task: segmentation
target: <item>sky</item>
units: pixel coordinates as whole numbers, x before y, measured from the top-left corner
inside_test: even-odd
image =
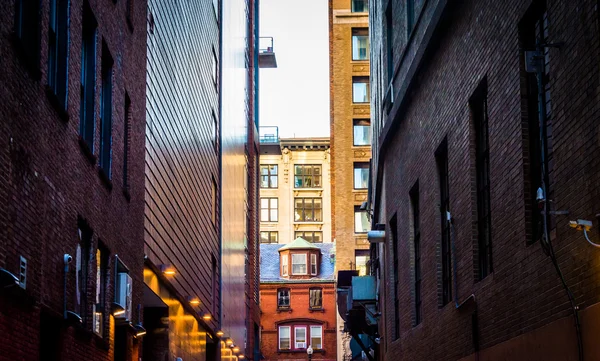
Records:
[[[329,63],[328,4],[327,0],[260,0],[260,37],[274,37],[274,49],[278,67],[274,69],[264,68],[260,70],[260,91],[259,98],[260,126],[279,126],[279,136],[284,138],[299,137],[329,137]]]

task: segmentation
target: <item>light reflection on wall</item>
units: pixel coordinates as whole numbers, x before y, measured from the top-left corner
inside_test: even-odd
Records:
[[[144,270],[144,282],[153,292],[157,294],[168,307],[168,323],[169,351],[171,358],[180,357],[187,361],[206,361],[206,351],[207,333],[199,324],[194,316],[186,312],[184,307],[165,287],[161,285],[156,274],[146,267]]]
[[[244,146],[247,138],[246,119],[246,104],[245,40],[247,19],[244,0],[222,1],[223,16],[222,43],[222,104],[221,108],[222,180],[222,296],[222,311],[221,324],[225,334],[233,339],[236,344],[243,345],[245,341],[245,322],[246,316],[245,293],[245,240],[246,196],[244,187],[246,176]]]

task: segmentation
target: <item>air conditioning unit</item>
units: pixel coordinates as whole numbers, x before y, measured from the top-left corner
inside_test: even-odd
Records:
[[[124,318],[128,320],[132,320],[132,279],[128,273],[122,272],[117,274],[116,297],[116,303],[123,307],[125,309],[125,313],[117,317]]]
[[[296,348],[298,349],[302,349],[306,348],[306,342],[296,342]]]

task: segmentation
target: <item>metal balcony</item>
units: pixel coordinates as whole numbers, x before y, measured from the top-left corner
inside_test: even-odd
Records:
[[[260,37],[259,42],[259,68],[277,68],[277,63],[274,50],[273,43],[273,37]]]

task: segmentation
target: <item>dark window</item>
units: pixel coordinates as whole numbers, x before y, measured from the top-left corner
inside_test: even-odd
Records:
[[[278,289],[277,293],[278,297],[278,299],[277,304],[278,308],[289,308],[290,306],[290,290],[288,289]]]
[[[35,74],[36,78],[39,76],[40,39],[40,0],[16,0],[15,7],[15,34],[19,42],[19,46],[24,58],[27,67]]]
[[[418,181],[412,188],[410,192],[410,198],[412,210],[412,232],[413,240],[414,274],[414,282],[413,286],[414,294],[414,324],[416,325],[420,324],[422,319],[421,290],[421,259],[420,226],[420,215],[419,192]]]
[[[368,10],[368,1],[366,0],[350,0],[351,2],[351,12],[367,12]]]
[[[213,225],[217,226],[218,224],[219,199],[218,194],[218,189],[217,184],[213,176],[212,180],[211,195],[212,201],[211,206],[212,204],[211,220],[213,224]]]
[[[95,104],[96,60],[96,21],[86,1],[84,4],[83,18],[82,51],[81,57],[82,69],[80,83],[80,136],[93,154],[95,127]]]
[[[300,237],[309,242],[314,243],[321,243],[323,242],[323,238],[322,231],[296,231],[295,233],[295,237],[293,238],[297,238]]]
[[[320,309],[323,307],[322,300],[322,289],[320,288],[311,288],[309,291],[309,308],[312,309]]]
[[[69,34],[69,0],[50,0],[50,17],[48,35],[49,33],[48,54],[48,83],[49,87],[57,98],[59,104],[62,110],[67,110],[68,78],[68,56]]]
[[[220,149],[219,148],[219,134],[217,117],[214,111],[212,112],[213,122],[213,135],[212,133],[213,139],[213,143],[215,151],[218,153]]]
[[[484,278],[493,271],[492,262],[491,223],[490,188],[490,173],[488,127],[487,90],[487,83],[485,79],[478,87],[470,101],[470,105],[473,119],[475,134],[476,176],[477,220],[476,220],[478,232],[478,264],[479,280]]]
[[[542,85],[545,91],[543,95],[545,106],[540,106],[540,94],[538,90],[537,76],[535,72],[526,72],[524,61],[521,66],[522,92],[522,106],[526,109],[522,114],[526,117],[523,131],[527,148],[527,152],[524,157],[526,182],[525,189],[527,202],[526,211],[526,220],[529,225],[527,241],[532,243],[540,239],[543,232],[543,225],[541,212],[536,198],[538,188],[542,187],[542,150],[540,128],[540,108],[544,113],[547,123],[551,125],[550,116],[549,58],[548,48],[544,48],[544,74],[542,78]],[[520,48],[527,51],[535,51],[537,43],[545,43],[548,30],[548,22],[547,13],[544,1],[534,1],[519,25]],[[545,139],[550,140],[549,133]]]
[[[123,148],[123,184],[125,189],[129,191],[129,157],[131,142],[131,126],[132,120],[131,105],[131,101],[127,93],[125,95],[125,110],[124,125]]]
[[[127,23],[131,31],[133,31],[133,23],[134,9],[135,1],[133,0],[127,0],[126,3],[126,17]]]
[[[214,255],[211,256],[212,263],[211,294],[212,312],[213,316],[217,317],[218,306],[218,302],[217,298],[219,291],[219,282],[217,270],[217,261]]]
[[[265,164],[260,166],[260,172],[261,182],[260,184],[261,188],[278,188],[278,165],[271,165]]]
[[[88,291],[90,260],[92,259],[91,254],[91,250],[93,231],[84,220],[80,219],[78,225],[79,243],[77,247],[75,267],[78,287],[75,302],[77,306],[76,309],[83,320],[84,324],[87,322],[88,314]]]
[[[321,198],[295,198],[295,216],[294,221],[299,222],[322,222],[322,202]]]
[[[321,165],[294,165],[294,188],[321,188],[321,177],[322,171]]]
[[[448,168],[448,148],[447,141],[445,138],[435,154],[438,172],[438,176],[440,191],[440,211],[441,233],[441,260],[442,272],[441,276],[442,290],[442,295],[441,304],[446,305],[452,299],[451,274],[451,267],[452,261],[451,254],[450,223],[448,218],[450,210],[449,181]]]
[[[278,232],[276,231],[261,231],[260,233],[260,237],[261,243],[278,243]]]
[[[398,252],[397,221],[397,216],[398,215],[394,214],[390,221],[389,225],[391,234],[392,242],[393,268],[393,277],[394,283],[393,287],[394,299],[394,332],[393,339],[395,340],[399,338],[400,332],[400,320],[399,313],[400,315],[399,304],[399,278],[398,274],[399,266]]]
[[[391,84],[394,70],[393,49],[393,32],[392,9],[392,1],[389,1],[388,6],[386,10],[386,42],[387,64],[387,78],[388,84]]]
[[[352,60],[369,60],[369,37],[368,28],[353,28],[352,31]]]
[[[369,77],[361,76],[356,76],[352,78],[353,84],[353,103],[366,103],[370,102],[370,90]]]
[[[407,38],[409,38],[413,30],[415,23],[416,19],[415,8],[414,0],[407,0],[406,3],[406,9],[407,13],[406,17],[407,21],[406,20],[407,28]]]
[[[100,148],[99,167],[103,170],[105,175],[110,179],[112,175],[111,173],[112,155],[112,72],[113,60],[106,44],[103,44],[102,55],[102,86],[101,97],[100,122],[101,135]]]
[[[369,119],[353,119],[353,146],[367,146],[371,144],[371,125]]]

